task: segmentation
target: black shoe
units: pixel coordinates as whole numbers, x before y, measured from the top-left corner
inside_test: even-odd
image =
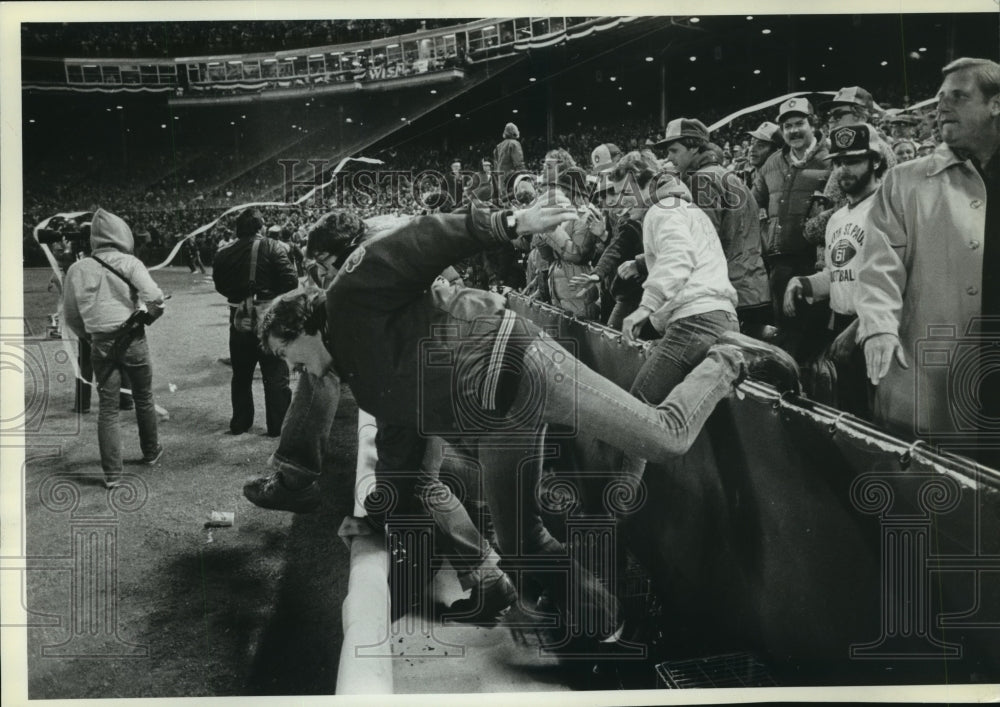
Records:
[[[144,456],[141,463],[145,465],[150,466],[157,464],[163,456],[164,450],[163,445],[158,445],[156,451],[149,455]]]
[[[800,393],[799,369],[794,359],[785,351],[771,344],[747,336],[737,332],[724,332],[710,350],[720,347],[733,347],[743,356],[745,367],[737,383],[747,377],[756,379],[773,386],[780,392]]]
[[[269,476],[252,479],[246,482],[243,487],[243,494],[251,502],[259,507],[267,509],[288,511],[298,513],[308,513],[316,511],[320,507],[321,499],[318,481],[313,482],[301,489],[295,490],[289,488],[284,484],[280,471]]]
[[[479,585],[473,586],[470,597],[457,600],[450,607],[449,618],[460,622],[481,625],[495,625],[516,601],[518,596],[516,588],[506,575],[502,575],[498,580],[484,589]],[[451,613],[457,614],[451,617]]]

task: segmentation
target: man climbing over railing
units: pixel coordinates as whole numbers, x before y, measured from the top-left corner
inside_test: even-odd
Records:
[[[571,589],[579,599],[580,616],[564,617],[574,626],[588,618],[594,640],[616,642],[623,630],[618,602],[594,576],[568,558],[565,546],[550,535],[525,488],[519,479],[537,474],[536,458],[524,453],[539,443],[548,424],[605,441],[637,458],[663,462],[687,451],[716,405],[747,375],[764,378],[784,390],[797,388],[797,370],[787,355],[771,346],[735,334],[725,343],[711,347],[703,361],[658,406],[646,405],[589,368],[532,323],[509,311],[494,294],[463,288],[431,288],[436,277],[448,265],[488,247],[531,233],[543,232],[579,216],[575,209],[536,204],[527,209],[491,213],[474,207],[468,215],[422,216],[355,249],[322,299],[299,291],[281,296],[265,314],[258,329],[263,346],[314,376],[329,376],[350,386],[359,406],[376,417],[380,426],[379,459],[423,459],[429,437],[476,444],[502,555],[544,555],[557,570],[537,574],[555,602],[562,605]],[[388,469],[383,471],[412,472],[413,468]]]

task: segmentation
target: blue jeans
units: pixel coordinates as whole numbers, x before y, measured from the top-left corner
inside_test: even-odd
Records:
[[[709,347],[716,343],[721,335],[728,331],[738,332],[739,328],[737,317],[729,312],[718,310],[682,318],[668,324],[662,336],[657,340],[631,386],[630,393],[649,404],[655,404],[663,400],[677,384],[703,360]]]
[[[157,418],[152,391],[152,370],[146,337],[142,334],[122,337],[94,335],[91,344],[92,361],[99,397],[98,436],[102,467],[107,476],[121,474],[123,466],[119,426],[119,396],[124,372],[132,387],[141,450],[144,456],[153,456],[158,448]]]
[[[740,363],[719,352],[704,358],[655,406],[646,404],[583,364],[546,334],[540,334],[527,346],[520,386],[510,409],[524,415],[526,438],[481,437],[479,455],[484,467],[487,495],[502,555],[546,556],[545,571],[537,575],[556,603],[564,607],[572,591],[581,615],[566,617],[572,627],[599,639],[611,635],[620,623],[618,602],[593,575],[570,557],[567,548],[547,531],[538,512],[535,487],[543,458],[540,448],[546,424],[569,428],[578,440],[597,440],[626,453],[626,469],[644,466],[644,459],[662,463],[687,451],[719,401],[729,394],[740,372]]]
[[[253,374],[259,362],[264,391],[267,434],[278,437],[291,398],[288,367],[284,360],[263,351],[255,334],[251,332],[246,333],[237,331],[231,324],[229,331],[229,345],[232,368],[231,392],[232,412],[230,430],[237,434],[249,430],[253,424],[255,411],[252,389]],[[235,308],[230,307],[230,323]]]
[[[434,524],[435,547],[440,557],[447,557],[457,572],[462,586],[467,589],[483,580],[499,578],[498,557],[476,528],[464,506],[440,479],[442,467],[448,476],[466,483],[467,475],[460,473],[468,462],[446,448],[441,438],[422,439],[415,429],[380,425],[377,439],[379,451],[375,477],[380,484],[390,484],[396,507],[380,512],[372,509],[373,520],[383,525],[392,514],[430,517]],[[291,488],[300,488],[317,479],[322,470],[340,397],[340,383],[331,373],[318,378],[303,371],[286,414],[278,448],[269,461],[271,466],[282,472],[285,483]],[[469,488],[466,495],[475,497],[474,489]]]

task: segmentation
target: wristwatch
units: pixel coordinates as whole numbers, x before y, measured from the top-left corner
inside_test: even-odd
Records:
[[[512,211],[506,214],[506,225],[508,229],[516,230],[516,218],[515,213],[516,212]]]

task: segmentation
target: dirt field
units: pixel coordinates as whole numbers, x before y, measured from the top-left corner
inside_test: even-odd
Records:
[[[351,510],[356,449],[356,405],[348,392],[341,401],[335,453],[324,478],[327,500],[320,512],[305,517],[258,509],[241,497],[243,480],[261,473],[277,441],[264,435],[262,387],[255,381],[256,423],[250,434],[228,436],[230,369],[216,360],[227,355],[227,312],[209,277],[190,274],[186,268],[170,268],[153,273],[162,288],[173,295],[166,315],[148,330],[157,403],[170,413],[159,429],[166,452],[158,467],[126,466],[133,483],[110,494],[103,486],[96,436],[97,394],[88,415],[74,415],[72,369],[59,341],[43,342],[26,346],[27,461],[25,475],[26,521],[29,695],[31,699],[273,694],[333,694],[341,640],[341,603],[346,592],[348,553],[336,534],[341,518]],[[25,270],[25,334],[44,337],[46,314],[55,310],[56,295],[46,290],[49,270]],[[121,413],[125,460],[141,457],[133,413]],[[203,525],[212,511],[235,512],[235,526],[207,531]]]

